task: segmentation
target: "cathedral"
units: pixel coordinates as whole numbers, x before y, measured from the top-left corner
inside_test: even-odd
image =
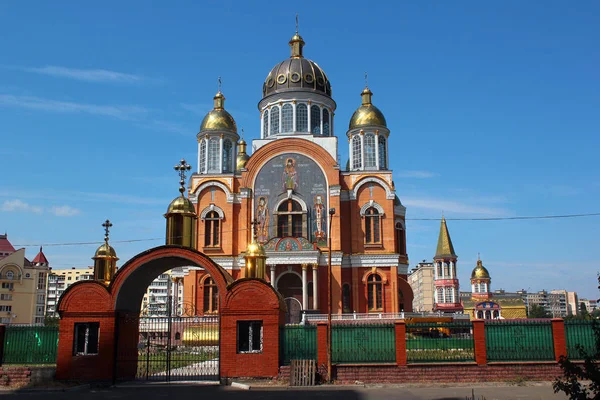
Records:
[[[186,202],[172,207],[188,207],[198,218],[191,219],[197,228],[196,247],[237,279],[256,276],[269,282],[284,298],[290,314],[312,313],[321,314],[328,312],[328,266],[331,265],[331,313],[393,313],[412,310],[412,290],[407,281],[408,261],[406,242],[405,208],[396,194],[389,162],[388,139],[390,133],[384,115],[373,103],[371,90],[366,86],[357,98],[357,107],[345,130],[350,159],[344,167],[339,164],[338,141],[334,127],[345,126],[346,121],[334,124],[336,107],[329,78],[320,66],[304,56],[304,39],[296,32],[289,42],[292,55],[270,69],[262,86],[262,98],[258,104],[260,115],[260,138],[252,140],[250,154],[247,143],[241,138],[234,118],[226,109],[224,94],[219,90],[214,97],[214,107],[202,120],[197,138],[198,147],[197,168],[190,177]],[[191,305],[197,314],[215,313],[218,309],[217,289],[212,278],[203,269],[191,269],[184,279],[184,307]],[[251,273],[246,256],[248,252],[261,255],[265,261],[263,268]]]

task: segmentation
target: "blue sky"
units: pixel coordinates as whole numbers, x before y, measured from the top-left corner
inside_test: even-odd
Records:
[[[177,195],[178,179],[172,167],[182,156],[194,164],[198,126],[211,107],[218,75],[222,77],[226,106],[250,140],[259,136],[258,104],[263,81],[273,65],[290,56],[287,43],[294,31],[294,16],[299,13],[301,35],[306,40],[305,55],[319,63],[329,76],[337,106],[335,124],[343,165],[347,159],[346,127],[353,112],[358,106],[367,70],[374,103],[384,112],[391,130],[390,151],[397,192],[407,209],[407,218],[439,218],[443,210],[447,218],[563,214],[599,212],[600,185],[598,159],[600,116],[600,54],[598,47],[600,5],[596,2],[428,2],[325,2],[279,3],[251,2],[137,1],[69,2],[19,1],[0,4],[0,169],[0,228],[16,246],[102,240],[104,218],[113,220],[112,240],[154,239],[114,245],[123,262],[144,249],[163,243],[165,206]],[[600,217],[570,219],[514,221],[448,221],[457,254],[463,290],[479,253],[492,275],[492,288],[539,290],[561,288],[578,291],[581,297],[598,298],[596,278]],[[407,221],[408,251],[412,266],[434,255],[439,221]],[[88,266],[97,245],[45,246],[44,250],[55,269]],[[27,255],[33,258],[38,248],[27,246]]]

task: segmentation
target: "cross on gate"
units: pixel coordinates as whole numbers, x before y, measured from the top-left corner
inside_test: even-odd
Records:
[[[109,230],[113,225],[108,219],[101,225],[104,227],[105,231],[105,241],[108,242],[109,234]]]

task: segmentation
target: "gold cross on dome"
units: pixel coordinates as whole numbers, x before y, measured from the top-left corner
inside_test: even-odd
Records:
[[[108,219],[101,225],[104,227],[105,231],[105,241],[108,242],[109,234],[109,230],[113,225]]]
[[[188,164],[185,159],[181,159],[180,163],[179,164],[174,166],[174,169],[179,172],[178,173],[180,177],[180,186],[179,190],[182,195],[185,190],[185,186],[184,188],[186,176],[185,172],[191,170],[191,165]]]

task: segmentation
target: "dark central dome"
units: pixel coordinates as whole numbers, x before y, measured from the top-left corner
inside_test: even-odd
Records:
[[[296,33],[289,42],[292,54],[290,58],[283,61],[275,66],[268,75],[263,86],[263,97],[277,93],[289,91],[305,91],[324,94],[331,97],[331,85],[325,73],[314,61],[304,58],[302,54],[304,43],[303,39]]]

